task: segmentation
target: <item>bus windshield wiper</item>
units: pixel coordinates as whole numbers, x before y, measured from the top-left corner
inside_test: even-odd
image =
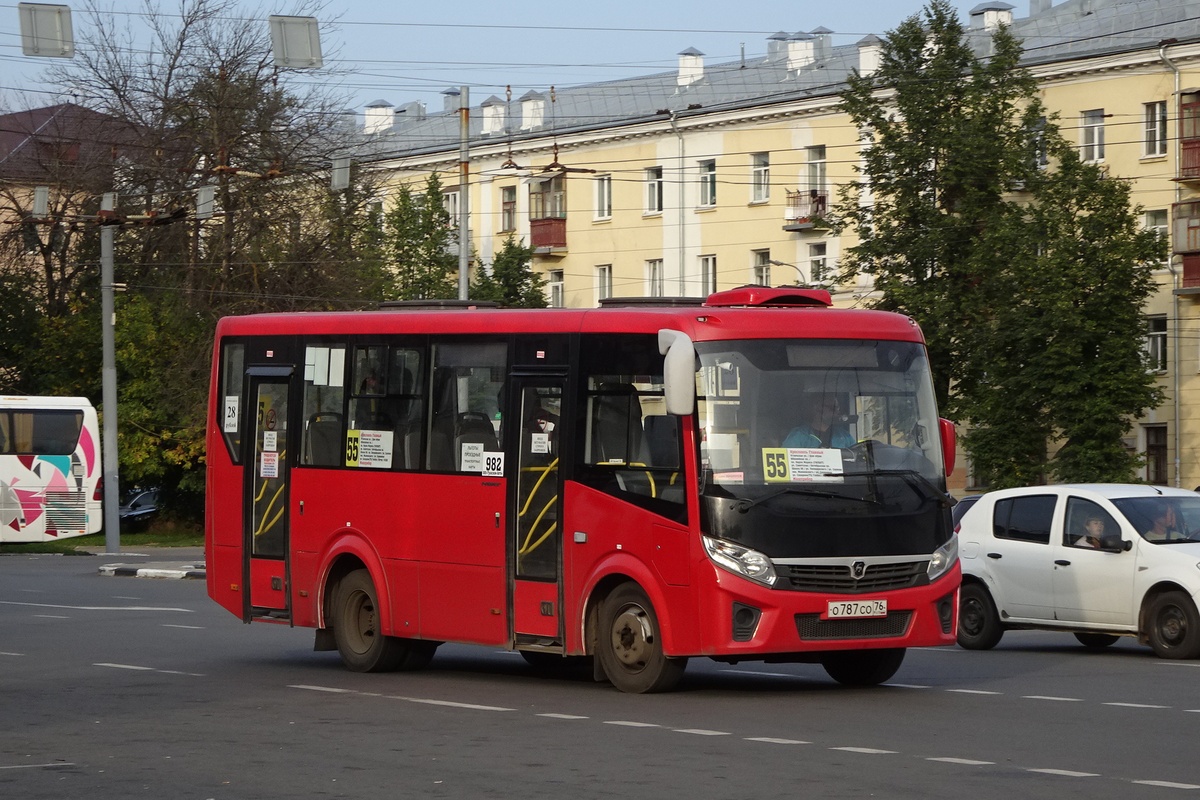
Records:
[[[950,508],[957,504],[957,500],[950,494],[941,490],[926,477],[915,469],[873,469],[868,471],[860,472],[844,473],[848,476],[896,476],[901,478],[917,493],[919,497],[933,499],[943,508]]]
[[[826,491],[793,487],[784,487],[754,499],[742,498],[731,503],[731,509],[735,509],[744,514],[751,508],[769,500],[785,495],[791,494],[829,499],[852,501],[871,504],[878,504],[878,501],[871,498],[848,496]]]

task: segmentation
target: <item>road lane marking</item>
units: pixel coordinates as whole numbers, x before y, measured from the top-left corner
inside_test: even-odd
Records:
[[[704,729],[672,729],[673,732],[704,736],[726,736],[730,735],[729,732]]]
[[[1169,709],[1170,706],[1150,704],[1131,703],[1123,702],[1106,702],[1102,705],[1129,708],[1158,709]]]
[[[50,768],[75,766],[75,762],[57,762],[55,763],[34,764],[22,765],[0,765],[0,770],[29,769]]]
[[[382,695],[384,698],[414,703],[448,707],[475,710],[505,712],[518,710],[514,708],[492,706],[458,702],[433,699],[402,696],[386,695]]]
[[[651,728],[662,727],[657,724],[631,721],[615,720],[606,720],[603,724],[622,726],[628,727]]]
[[[767,672],[763,671],[743,670],[730,668],[726,668],[719,671],[742,675],[746,675],[770,677],[776,677],[793,678],[798,676],[794,674],[788,673]]]
[[[750,741],[775,744],[801,745],[812,744],[808,741],[771,737],[745,737],[745,741]]]
[[[1167,788],[1187,789],[1189,790],[1200,789],[1200,785],[1164,781],[1152,780],[1134,780],[1130,782],[1135,784]]]
[[[1051,696],[1029,695],[1030,696],[1022,696],[1022,699],[1041,700],[1063,702],[1083,702],[1082,698]]]
[[[0,656],[5,656],[22,657],[26,654],[21,653],[0,651]]]
[[[79,606],[55,604],[32,603],[12,601],[0,601],[0,605],[5,605],[42,608],[89,611],[160,611],[190,613],[196,613],[192,609],[169,607],[137,606]]]
[[[898,751],[887,750],[874,748],[854,747],[844,746],[846,747],[831,747],[828,749],[833,750],[865,754],[897,754]]]
[[[291,688],[312,691],[332,693],[343,693],[356,694],[355,690],[340,688],[311,685],[288,685],[287,688]]]
[[[204,674],[187,672],[175,670],[160,669],[146,666],[101,662],[92,664],[95,666],[135,671],[150,671],[163,674],[181,675],[195,677],[204,677]]]
[[[163,624],[160,626],[164,627],[184,629],[191,630],[201,630],[205,629],[204,626],[199,626],[176,624]]]
[[[36,618],[51,619],[70,619],[70,617],[62,615],[36,614],[32,616]]]
[[[973,766],[994,765],[996,762],[950,757],[929,757],[925,760],[946,763]]]
[[[894,683],[884,683],[883,686],[894,688],[909,689],[928,689],[932,687],[926,685]]]
[[[1001,695],[1001,692],[983,690],[965,689],[948,689],[944,691],[954,693],[958,693],[976,695]]]
[[[1048,768],[1026,768],[1026,771],[1036,773],[1044,774],[1067,777],[1100,777],[1099,773],[1082,772],[1067,770]]]
[[[567,720],[577,720],[588,719],[587,716],[556,713],[541,713],[536,716],[548,718]]]

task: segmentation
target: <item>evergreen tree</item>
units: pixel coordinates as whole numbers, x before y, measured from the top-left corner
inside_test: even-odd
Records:
[[[458,257],[451,248],[457,240],[457,234],[443,205],[443,193],[437,173],[432,173],[426,182],[423,192],[417,195],[409,185],[401,187],[392,206],[383,217],[382,248],[388,268],[393,271],[394,299],[407,300],[456,298]]]
[[[471,298],[496,301],[507,307],[522,308],[545,308],[547,304],[543,278],[532,270],[531,263],[534,250],[510,234],[493,260],[490,272],[481,263],[477,269],[471,291]]]
[[[1048,474],[1071,480],[1131,480],[1136,459],[1121,446],[1131,418],[1159,401],[1141,351],[1144,329],[1141,307],[1153,289],[1149,266],[1162,258],[1162,243],[1139,229],[1125,182],[1104,178],[1094,165],[1084,164],[1040,103],[1035,78],[1020,66],[1021,45],[1004,26],[991,36],[989,58],[976,58],[953,8],[944,0],[935,0],[919,15],[906,20],[885,40],[880,69],[870,76],[853,76],[844,98],[846,110],[863,133],[862,177],[843,188],[835,215],[841,230],[853,230],[860,239],[841,262],[843,279],[861,271],[873,275],[881,307],[909,314],[921,324],[928,341],[939,402],[946,412],[971,424],[965,440],[978,473],[995,487],[1038,483]]]

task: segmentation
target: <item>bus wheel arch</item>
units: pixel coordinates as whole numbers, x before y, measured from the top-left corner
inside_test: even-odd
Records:
[[[670,691],[677,685],[683,674],[688,659],[667,656],[664,649],[659,617],[648,595],[636,581],[624,580],[614,584],[594,606],[589,618],[595,621],[590,641],[594,642],[597,673],[602,673],[619,690],[630,693],[644,693]]]

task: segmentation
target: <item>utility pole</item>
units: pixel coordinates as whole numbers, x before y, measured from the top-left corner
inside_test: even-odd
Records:
[[[469,87],[462,86],[460,92],[460,141],[459,156],[460,164],[459,187],[458,255],[459,269],[459,285],[458,300],[467,300],[469,292],[469,252],[470,248],[469,223]]]
[[[114,245],[115,225],[111,224],[116,204],[116,193],[105,193],[102,198],[100,219],[101,249],[102,347],[102,400],[103,418],[102,441],[102,475],[104,483],[103,509],[106,554],[116,554],[120,552],[118,451],[117,434],[117,388],[115,358]]]

